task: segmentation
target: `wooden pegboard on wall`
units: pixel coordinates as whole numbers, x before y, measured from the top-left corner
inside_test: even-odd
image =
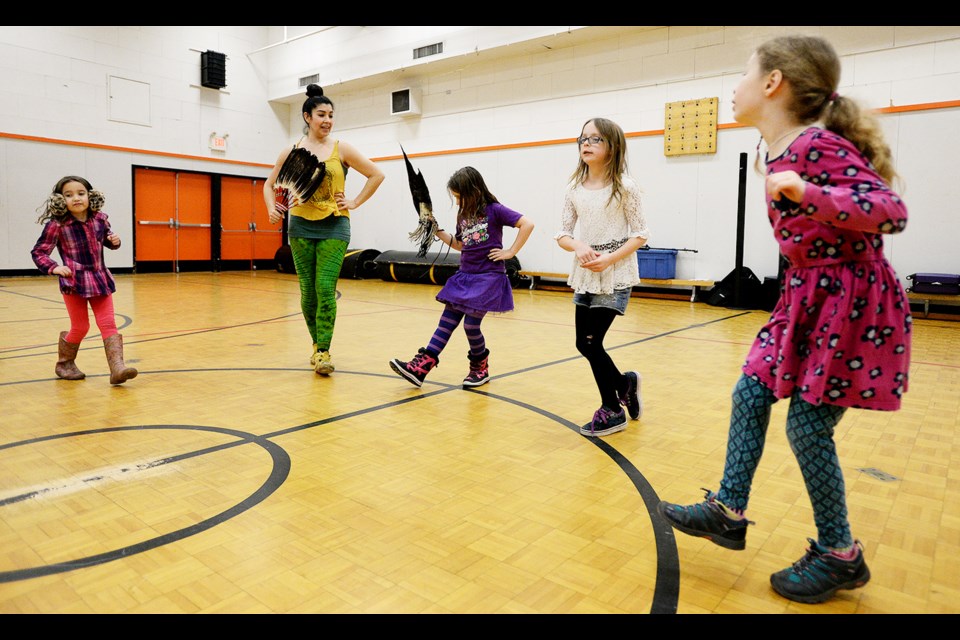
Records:
[[[665,107],[664,153],[667,156],[716,153],[717,148],[718,97],[667,103]]]

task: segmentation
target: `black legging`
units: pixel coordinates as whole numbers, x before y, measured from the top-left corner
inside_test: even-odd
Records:
[[[619,395],[626,391],[626,381],[613,361],[603,347],[603,340],[617,314],[615,310],[601,307],[591,308],[576,304],[575,311],[576,339],[576,348],[589,362],[600,394],[603,405],[613,410],[620,410]]]

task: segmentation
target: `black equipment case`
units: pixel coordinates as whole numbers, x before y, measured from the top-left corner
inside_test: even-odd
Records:
[[[915,273],[906,277],[912,284],[909,290],[914,293],[947,294],[960,295],[960,274],[930,273]]]

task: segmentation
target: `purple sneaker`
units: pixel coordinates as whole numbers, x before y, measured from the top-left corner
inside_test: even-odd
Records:
[[[591,422],[585,425],[580,428],[580,434],[588,436],[606,436],[626,429],[626,415],[623,409],[616,410],[612,410],[602,405],[595,413]]]
[[[638,420],[642,414],[642,402],[640,398],[640,389],[641,377],[639,373],[635,371],[629,371],[624,374],[627,380],[627,387],[623,395],[619,396],[620,404],[626,408],[631,420]]]

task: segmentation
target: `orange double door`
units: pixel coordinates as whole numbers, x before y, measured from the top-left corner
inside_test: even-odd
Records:
[[[275,254],[283,242],[282,226],[270,224],[262,195],[263,179],[142,167],[135,167],[134,172],[135,271],[140,272],[162,272],[244,270],[275,267]]]

